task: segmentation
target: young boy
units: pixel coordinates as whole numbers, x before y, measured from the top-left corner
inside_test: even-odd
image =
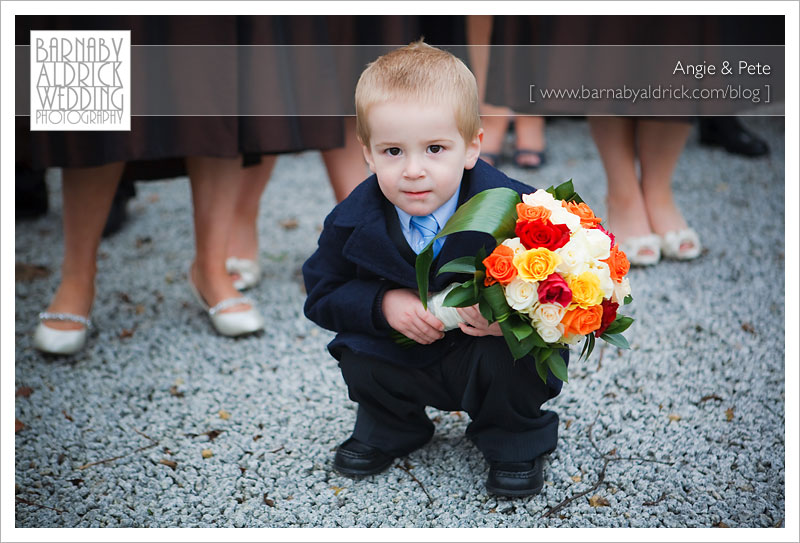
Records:
[[[508,187],[525,194],[534,189],[511,179],[479,159],[482,135],[475,78],[465,65],[451,54],[418,42],[380,57],[362,73],[356,89],[357,128],[365,159],[373,173],[327,216],[317,250],[302,267],[308,295],[305,316],[338,334],[327,348],[338,361],[351,399],[359,404],[353,435],[338,447],[333,467],[347,476],[365,476],[385,470],[395,458],[406,455],[430,441],[435,427],[424,412],[426,406],[467,412],[472,420],[465,432],[491,464],[486,489],[499,495],[522,496],[539,493],[543,483],[543,456],[556,448],[558,416],[540,406],[560,392],[560,381],[553,378],[543,384],[530,357],[514,362],[497,324],[489,325],[475,306],[458,310],[467,322],[444,334],[442,323],[423,308],[416,291],[415,258],[461,204],[477,193],[495,187]],[[437,275],[438,268],[456,257],[476,254],[482,245],[490,252],[495,244],[493,237],[473,231],[448,235],[443,243],[436,243],[430,283],[432,293],[467,277],[449,273]],[[398,346],[391,337],[392,328],[419,343],[412,348]]]

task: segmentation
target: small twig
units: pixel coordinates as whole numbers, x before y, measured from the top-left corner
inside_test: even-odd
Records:
[[[59,514],[67,512],[66,511],[45,505],[32,502],[22,498],[15,497],[15,502],[41,508],[46,508],[58,512]]]
[[[654,501],[650,502],[643,502],[642,505],[645,506],[653,506],[659,503],[665,499],[667,495],[665,491],[664,493],[660,494],[662,495]]]
[[[425,487],[415,476],[410,470],[410,469],[403,465],[399,463],[394,467],[396,467],[406,472],[421,488],[426,495],[429,501],[429,505],[433,505],[434,500],[433,499]]]
[[[280,450],[284,450],[285,446],[283,444],[282,446],[278,448],[268,452],[272,453],[276,453],[282,451]]]
[[[598,489],[605,479],[606,469],[611,459],[607,458],[604,458],[604,464],[600,474],[596,483],[590,488],[562,501],[542,515],[542,518],[548,517],[556,513],[561,510],[569,504],[578,499]]]
[[[605,350],[608,344],[604,343],[601,347],[597,365],[596,371],[598,371],[602,368],[601,364]]]
[[[141,447],[130,453],[106,459],[85,464],[76,468],[76,469],[81,470],[97,465],[107,463],[118,460],[139,452],[155,447],[159,444],[158,443],[154,443],[147,446]]]
[[[158,443],[157,440],[156,440],[152,438],[140,431],[134,428],[133,429],[134,431],[140,435],[144,437],[153,443]]]

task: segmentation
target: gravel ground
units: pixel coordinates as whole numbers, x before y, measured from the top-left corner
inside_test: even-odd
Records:
[[[770,158],[750,160],[699,147],[695,130],[674,174],[677,201],[708,249],[693,263],[666,262],[630,273],[635,301],[627,312],[637,320],[627,335],[634,349],[624,352],[599,345],[590,361],[571,365],[571,381],[549,406],[561,416],[559,447],[547,461],[542,495],[512,501],[488,495],[483,486],[488,466],[464,435],[467,415],[429,410],[438,427],[432,442],[383,474],[356,481],[335,474],[331,466],[334,447],[349,435],[356,414],[336,364],[324,348],[333,335],[304,319],[301,265],[314,250],[323,219],[334,203],[318,153],[281,157],[263,199],[260,229],[265,280],[251,294],[270,321],[264,334],[236,340],[219,337],[192,298],[184,278],[194,251],[188,179],[139,184],[128,227],[101,245],[93,322],[97,328],[85,351],[70,358],[45,358],[30,348],[36,316],[57,286],[61,247],[58,175],[51,176],[51,214],[36,221],[16,224],[16,261],[46,269],[16,280],[16,417],[25,427],[15,435],[16,527],[782,527],[785,515],[784,426],[784,119],[752,118],[746,122],[771,143]],[[543,188],[573,177],[578,192],[603,215],[606,179],[585,122],[563,120],[548,125],[549,163],[537,173],[505,168],[511,176]],[[565,500],[577,497],[552,514],[544,515]]]

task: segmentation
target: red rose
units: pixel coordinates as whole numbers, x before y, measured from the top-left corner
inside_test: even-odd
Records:
[[[558,304],[565,308],[568,307],[572,300],[572,293],[566,281],[557,273],[553,273],[543,281],[539,283],[538,290],[538,296],[539,302],[543,304],[548,303],[553,303]]]
[[[518,221],[515,230],[516,235],[519,236],[521,242],[528,250],[543,247],[548,249],[554,251],[562,247],[569,242],[570,236],[569,230],[567,226],[563,224],[553,224],[548,221],[536,220],[531,221]]]
[[[595,336],[599,338],[614,321],[616,319],[617,311],[619,304],[603,298],[601,305],[603,310],[600,328],[595,332]]]

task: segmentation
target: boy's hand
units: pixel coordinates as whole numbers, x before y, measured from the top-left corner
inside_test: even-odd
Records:
[[[443,328],[443,323],[429,312],[423,308],[421,301],[415,292],[409,289],[394,289],[386,292],[382,301],[382,311],[387,321],[392,328],[420,344],[430,344],[444,337]]]
[[[495,336],[502,336],[503,334],[498,321],[490,325],[480,312],[477,304],[472,306],[461,308],[457,308],[458,313],[467,321],[459,323],[459,327],[465,334],[478,337],[490,335]]]

